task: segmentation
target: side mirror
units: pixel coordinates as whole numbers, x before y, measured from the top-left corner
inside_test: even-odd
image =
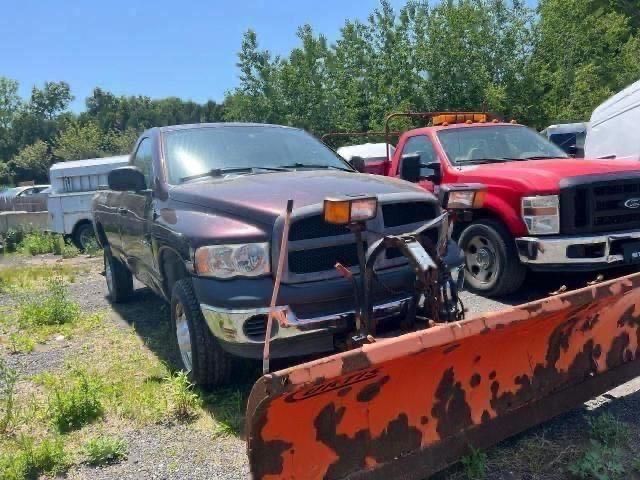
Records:
[[[366,171],[365,165],[365,161],[362,157],[358,156],[353,156],[349,162],[353,168],[357,171],[361,173],[365,173]]]
[[[425,177],[429,180],[434,183],[439,183],[442,179],[442,173],[441,166],[440,162],[434,161],[436,162],[431,162],[423,166],[433,170],[432,174]]]
[[[110,171],[108,175],[108,183],[109,189],[116,191],[128,191],[139,192],[145,190],[147,187],[144,175],[136,166],[126,166],[124,167],[120,167]]]
[[[421,158],[419,154],[411,154],[407,155],[403,155],[401,159],[400,172],[400,178],[407,181],[414,183],[418,182],[420,179],[420,170],[422,166],[421,162]]]

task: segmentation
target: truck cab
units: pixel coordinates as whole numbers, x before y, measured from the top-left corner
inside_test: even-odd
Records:
[[[528,269],[544,271],[591,271],[638,262],[640,257],[640,169],[637,161],[602,159],[575,159],[533,130],[514,122],[502,122],[483,113],[431,114],[430,126],[410,130],[402,134],[385,172],[388,176],[399,177],[417,184],[429,191],[436,192],[444,185],[455,183],[482,183],[488,187],[483,209],[474,213],[473,222],[457,222],[456,237],[465,254],[467,286],[478,292],[492,297],[516,291],[523,283]]]

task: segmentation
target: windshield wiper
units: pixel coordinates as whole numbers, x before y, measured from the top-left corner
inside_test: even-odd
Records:
[[[508,158],[508,160],[519,161],[534,160],[555,159],[559,158],[562,159],[568,158],[570,157],[549,156],[527,156],[529,157],[512,158]]]
[[[509,161],[513,159],[501,158],[478,158],[480,159],[459,160],[455,163],[458,164],[474,164],[479,163],[477,164],[490,163],[503,163]]]
[[[253,167],[239,167],[221,168],[217,168],[198,174],[181,178],[180,181],[185,182],[206,177],[217,177],[229,174],[238,173],[257,173],[261,171],[266,171],[283,172],[288,170],[282,167],[269,167],[255,166]]]
[[[323,164],[316,164],[296,162],[296,163],[280,167],[284,169],[306,168],[329,169],[334,169],[342,171],[347,171],[351,172],[352,171],[346,168],[341,168],[336,166]]]

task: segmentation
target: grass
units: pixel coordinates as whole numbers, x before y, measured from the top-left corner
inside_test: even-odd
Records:
[[[45,286],[48,281],[54,277],[59,277],[70,283],[75,282],[78,273],[84,273],[87,271],[70,265],[57,265],[53,266],[45,265],[35,265],[21,266],[23,265],[9,268],[0,268],[0,293],[12,293],[29,292],[35,289]]]
[[[55,388],[49,400],[48,410],[53,424],[59,433],[66,433],[80,428],[102,417],[104,409],[100,399],[100,383],[80,370],[72,373],[71,381]]]
[[[13,369],[9,367],[4,359],[0,358],[0,434],[6,433],[10,426],[14,417],[16,385],[18,377],[17,372]]]
[[[62,325],[74,322],[78,320],[80,316],[80,308],[79,304],[69,298],[68,289],[64,278],[59,276],[55,276],[48,280],[46,292],[41,295],[24,297],[20,302],[18,309],[18,318],[20,327],[56,325]]]
[[[125,441],[119,438],[106,436],[99,436],[90,439],[85,443],[83,449],[88,464],[95,465],[102,465],[119,461],[127,457],[127,445]]]
[[[34,256],[50,253],[57,255],[61,255],[65,244],[63,237],[55,234],[49,234],[39,231],[34,231],[24,235],[17,247],[17,251],[22,254]]]
[[[18,443],[18,447],[12,452],[3,452],[0,456],[0,478],[7,480],[22,480],[38,478],[43,474],[52,475],[57,475],[66,471],[69,466],[69,460],[65,450],[63,440],[59,437],[46,438],[38,442],[29,437],[21,437]]]
[[[198,410],[201,405],[199,396],[194,391],[194,386],[189,380],[186,372],[178,372],[165,377],[165,384],[167,391],[169,402],[169,410],[172,415],[179,419],[190,419],[195,417]]]
[[[487,455],[483,452],[475,449],[471,446],[471,453],[463,458],[461,460],[466,478],[470,480],[479,480],[485,478],[486,474]]]

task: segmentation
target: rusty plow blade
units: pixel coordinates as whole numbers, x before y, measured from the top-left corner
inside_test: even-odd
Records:
[[[254,387],[248,404],[247,421],[248,452],[253,479],[422,479],[456,461],[471,448],[484,448],[569,409],[640,374],[640,273],[513,308],[388,339],[261,377]]]

